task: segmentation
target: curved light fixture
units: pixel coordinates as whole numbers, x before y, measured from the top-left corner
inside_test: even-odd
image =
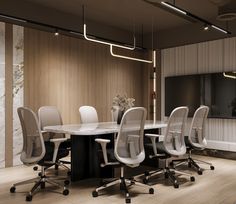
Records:
[[[223,71],[223,76],[227,78],[236,79],[236,72],[226,72],[228,73],[224,72]]]
[[[127,56],[116,54],[113,52],[113,46],[114,45],[110,44],[110,54],[114,57],[116,57],[130,60],[142,62],[151,64],[152,62],[153,64],[153,60],[148,60],[137,58]]]
[[[136,40],[134,35],[133,38],[134,42],[133,47],[122,45],[113,43],[100,40],[91,38],[87,36],[87,31],[86,24],[84,24],[84,32],[83,34],[85,39],[89,41],[98,43],[107,45],[111,45],[115,47],[124,48],[122,49],[134,50],[136,46]]]

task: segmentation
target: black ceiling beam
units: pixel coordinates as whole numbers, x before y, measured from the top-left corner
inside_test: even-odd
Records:
[[[83,32],[78,31],[64,28],[61,27],[35,21],[17,17],[1,13],[0,14],[0,19],[1,19],[6,22],[12,23],[17,25],[31,27],[35,28],[40,28],[43,30],[48,31],[53,33],[58,32],[65,35],[69,36],[78,37],[82,39],[84,39],[84,37]],[[118,41],[116,41],[109,39],[92,35],[87,35],[90,37],[95,39],[98,38],[101,40],[114,44],[120,44],[126,46],[133,46],[130,44],[125,43]],[[143,47],[137,46],[134,48],[141,50],[147,50]]]

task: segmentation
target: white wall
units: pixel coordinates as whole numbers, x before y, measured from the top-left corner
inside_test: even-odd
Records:
[[[210,73],[236,70],[236,37],[230,38],[189,45],[178,47],[163,49],[161,53],[162,58],[161,62],[162,74],[162,114],[162,119],[164,119],[165,101],[165,89],[164,78],[167,76],[172,76],[192,74]],[[209,148],[225,150],[236,151],[236,119],[208,119],[206,126],[206,137],[208,140],[208,146]],[[188,123],[191,122],[189,118]]]

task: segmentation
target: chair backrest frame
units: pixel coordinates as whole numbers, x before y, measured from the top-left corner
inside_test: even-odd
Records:
[[[98,121],[98,116],[97,112],[95,108],[91,106],[81,106],[79,109],[80,116],[81,122],[82,123],[97,123]]]
[[[26,107],[18,107],[17,111],[20,121],[22,129],[23,141],[23,147],[20,158],[23,163],[27,165],[34,164],[41,160],[44,156],[45,156],[46,152],[44,141],[39,124],[39,122],[36,114],[30,109]],[[39,155],[34,155],[34,148],[37,148],[38,153],[37,154]],[[30,119],[29,121],[26,121],[27,115],[31,118]],[[27,125],[27,122],[31,123]]]
[[[117,137],[115,144],[114,152],[115,156],[118,161],[127,165],[131,167],[135,167],[139,165],[145,158],[144,143],[143,139],[144,135],[144,128],[147,112],[145,108],[143,107],[135,107],[127,110],[124,114],[121,121]],[[132,117],[132,114],[139,114],[139,116],[135,118],[133,125],[132,124],[132,119],[129,124],[129,117]],[[120,150],[121,149],[119,148],[124,148],[125,154],[125,156],[121,155]],[[124,144],[125,143],[123,147],[120,144],[125,140]]]
[[[186,152],[186,147],[184,139],[184,132],[185,124],[187,119],[188,113],[188,107],[184,106],[182,106],[174,109],[171,113],[170,117],[169,117],[167,126],[166,131],[164,136],[164,140],[163,142],[165,149],[167,153],[173,156],[177,156],[184,155]]]
[[[61,115],[57,107],[55,106],[43,106],[39,108],[38,113],[39,122],[41,130],[43,130],[44,127],[48,126],[63,125],[63,123]],[[65,136],[65,134],[61,133],[48,133],[48,136],[46,136],[45,135],[44,140],[47,140],[51,138],[64,138]]]
[[[205,124],[209,111],[209,107],[207,106],[200,106],[195,112],[190,126],[188,138],[191,145],[196,148],[203,149],[206,147],[207,143],[206,139],[205,138]]]

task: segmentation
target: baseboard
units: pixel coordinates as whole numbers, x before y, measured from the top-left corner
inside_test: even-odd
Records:
[[[207,148],[210,149],[221,150],[225,151],[236,152],[236,142],[229,142],[221,141],[211,140],[207,140]]]
[[[197,154],[201,155],[210,156],[221,158],[228,159],[236,160],[236,143],[230,142],[226,142],[218,141],[208,140],[207,143],[208,143],[207,148],[202,151],[194,150],[194,153]]]

